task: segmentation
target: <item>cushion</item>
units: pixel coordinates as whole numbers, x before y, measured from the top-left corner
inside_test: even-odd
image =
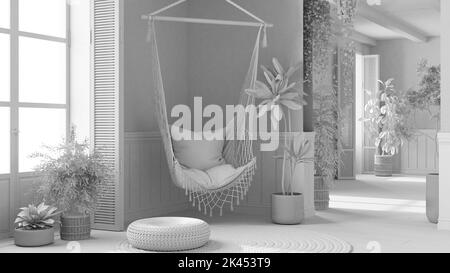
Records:
[[[208,224],[200,219],[176,217],[162,217],[158,218],[153,218],[138,220],[129,225],[127,232],[127,238],[130,244],[134,247],[142,250],[167,252],[172,251],[181,251],[195,249],[203,246],[209,241],[210,235],[210,229]]]
[[[204,170],[205,171],[214,167],[224,164],[224,160],[222,156],[224,145],[224,140],[184,140],[182,135],[188,133],[189,135],[200,134],[200,133],[194,132],[174,126],[172,126],[172,138],[173,148],[175,156],[180,163],[185,166],[192,169]]]
[[[247,168],[244,166],[236,169],[231,165],[225,164],[218,166],[214,167],[205,171],[200,170],[196,169],[185,169],[184,174],[186,175],[204,188],[208,190],[216,190],[221,188],[227,185],[232,182],[241,175],[243,171]]]

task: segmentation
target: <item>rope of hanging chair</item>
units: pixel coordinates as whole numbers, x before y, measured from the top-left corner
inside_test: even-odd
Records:
[[[228,184],[217,189],[205,189],[200,184],[185,173],[186,168],[179,163],[174,154],[170,129],[166,105],[163,80],[158,51],[154,20],[149,20],[149,25],[148,40],[150,44],[151,52],[154,101],[156,114],[165,152],[170,174],[173,181],[177,186],[183,188],[194,206],[207,213],[213,214],[213,210],[218,209],[221,215],[225,206],[229,206],[231,210],[245,197],[251,185],[256,168],[256,159],[253,153],[253,142],[250,138],[248,129],[244,128],[244,133],[245,137],[241,140],[234,140],[226,139],[223,154],[225,161],[233,166],[242,168],[242,171],[238,177]],[[240,105],[247,106],[254,103],[254,99],[246,94],[245,89],[254,88],[256,83],[261,34],[265,26],[261,26],[259,29],[248,72],[245,78],[244,84],[241,92]],[[235,119],[235,124],[240,123]]]

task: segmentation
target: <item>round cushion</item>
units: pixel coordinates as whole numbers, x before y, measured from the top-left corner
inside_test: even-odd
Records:
[[[210,229],[208,224],[201,220],[192,218],[170,217],[162,217],[160,218],[153,218],[138,220],[129,225],[127,232],[127,239],[132,246],[139,249],[150,251],[180,251],[189,250],[202,247],[209,241],[210,233]]]

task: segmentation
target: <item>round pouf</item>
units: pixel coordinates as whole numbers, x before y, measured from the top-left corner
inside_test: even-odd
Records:
[[[166,252],[175,251],[182,251],[194,249],[202,247],[209,241],[210,235],[210,229],[208,224],[201,220],[192,218],[170,217],[162,217],[160,218],[153,218],[138,220],[129,225],[127,232],[127,238],[130,244],[134,247],[142,250]]]

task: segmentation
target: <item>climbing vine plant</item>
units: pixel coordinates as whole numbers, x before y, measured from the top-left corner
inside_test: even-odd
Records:
[[[348,39],[353,28],[353,19],[356,13],[356,0],[337,0],[331,5],[328,0],[304,0],[304,67],[305,90],[311,90],[313,95],[313,110],[314,128],[316,133],[315,146],[315,171],[317,176],[322,176],[327,184],[331,183],[336,177],[340,160],[341,142],[339,121],[341,120],[341,105],[345,105],[346,101],[353,100],[353,74],[355,50],[353,42]]]

